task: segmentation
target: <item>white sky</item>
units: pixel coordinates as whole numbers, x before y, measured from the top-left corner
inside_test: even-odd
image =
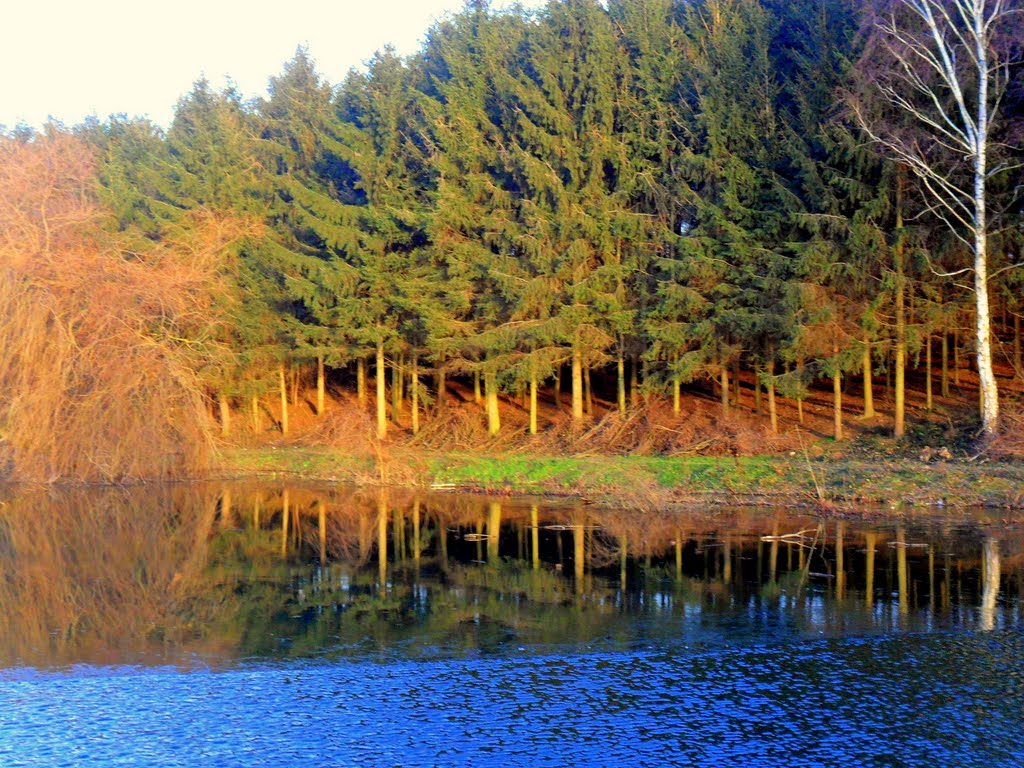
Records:
[[[203,74],[218,88],[230,77],[245,97],[264,95],[268,78],[280,72],[300,44],[307,44],[321,74],[336,85],[351,67],[360,65],[387,43],[392,43],[403,56],[414,52],[433,21],[462,7],[462,0],[288,0],[270,3],[265,0],[47,0],[12,0],[0,25],[0,124],[11,128],[20,122],[39,127],[50,115],[72,126],[91,114],[103,118],[114,113],[147,116],[166,127],[176,101]],[[543,0],[528,0],[524,5],[537,8]],[[508,0],[496,0],[494,7],[510,5]]]

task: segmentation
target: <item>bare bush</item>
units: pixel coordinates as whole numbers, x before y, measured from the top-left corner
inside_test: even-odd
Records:
[[[86,148],[71,136],[57,133],[28,143],[0,138],[0,385],[6,396],[0,403],[0,467],[15,479],[37,481],[75,480],[109,482],[194,475],[205,467],[211,443],[200,372],[222,353],[211,330],[228,292],[223,266],[225,247],[247,231],[246,224],[208,215],[197,217],[179,233],[142,254],[124,251],[105,227],[106,215],[93,200],[93,170]]]

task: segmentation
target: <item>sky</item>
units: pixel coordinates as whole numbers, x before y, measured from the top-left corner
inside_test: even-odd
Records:
[[[229,76],[245,97],[265,95],[268,78],[278,73],[300,45],[307,45],[322,75],[333,84],[339,83],[351,67],[359,66],[389,42],[404,56],[416,51],[432,22],[463,7],[462,0],[290,0],[276,4],[260,0],[174,0],[156,3],[151,0],[16,0],[5,10],[0,32],[0,124],[12,128],[21,122],[37,128],[51,116],[71,127],[92,114],[102,119],[116,113],[147,117],[166,127],[176,102],[200,76],[206,76],[215,87],[224,86]],[[536,8],[542,0],[529,0],[522,4]],[[510,1],[495,0],[494,7],[508,6]]]

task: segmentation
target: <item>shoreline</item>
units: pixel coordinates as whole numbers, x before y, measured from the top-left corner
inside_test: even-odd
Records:
[[[928,461],[903,457],[874,460],[841,456],[767,455],[743,457],[578,455],[574,456],[531,455],[519,452],[491,454],[448,453],[397,448],[378,456],[346,454],[337,448],[301,446],[269,446],[265,447],[226,447],[219,453],[211,478],[227,480],[292,477],[311,482],[391,486],[437,491],[571,498],[606,507],[634,507],[642,511],[670,506],[736,506],[812,507],[827,511],[847,512],[866,507],[892,513],[911,510],[988,509],[1024,514],[1024,462]]]

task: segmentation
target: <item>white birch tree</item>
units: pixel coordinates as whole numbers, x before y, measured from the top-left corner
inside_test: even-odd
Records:
[[[1004,148],[997,139],[1003,98],[1013,73],[1014,45],[1019,45],[1022,13],[1021,0],[890,0],[874,19],[873,37],[861,62],[860,73],[872,95],[861,94],[852,99],[853,112],[864,131],[889,155],[910,169],[922,183],[930,211],[944,221],[973,257],[971,265],[945,276],[972,273],[976,315],[976,355],[982,393],[982,427],[986,439],[995,435],[999,422],[998,392],[992,364],[989,297],[989,239],[993,228],[989,187],[994,175],[1011,171],[1010,164],[993,162],[993,155]]]

